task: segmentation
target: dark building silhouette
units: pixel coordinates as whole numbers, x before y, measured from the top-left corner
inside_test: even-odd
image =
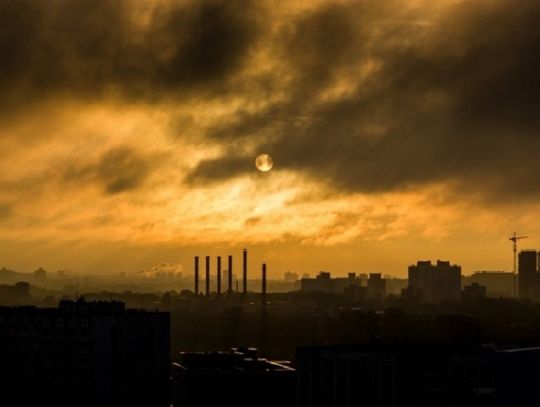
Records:
[[[322,271],[314,278],[302,278],[300,281],[300,290],[304,292],[318,292],[342,294],[347,293],[347,295],[353,292],[360,291],[356,288],[365,287],[362,283],[362,278],[355,273],[348,273],[347,277],[342,277],[332,278],[330,272]],[[372,288],[376,287],[380,291],[381,287],[385,285],[385,280],[379,277],[382,275],[376,273],[371,273],[377,281]]]
[[[537,268],[537,252],[534,250],[526,250],[520,252],[518,256],[518,276],[519,298],[522,299],[531,299],[533,294],[532,289],[536,282]]]
[[[40,267],[40,268],[34,271],[34,279],[35,283],[39,283],[37,284],[44,283],[47,279],[47,273],[44,269]]]
[[[233,348],[229,351],[212,352],[206,353],[201,352],[181,353],[179,361],[172,364],[172,377],[173,407],[205,407],[220,405],[242,407],[252,406],[273,407],[277,406],[290,407],[296,406],[296,381],[295,370],[283,362],[276,362],[258,357],[257,350],[252,348],[244,349]]]
[[[472,283],[472,284],[464,286],[462,293],[462,299],[465,300],[472,300],[476,299],[485,298],[486,296],[486,287],[477,283]]]
[[[381,277],[383,276],[379,273],[370,273],[369,278],[367,282],[367,294],[369,298],[384,299],[386,292],[386,280]]]
[[[461,267],[457,265],[451,265],[450,262],[437,260],[437,262],[434,266],[430,261],[418,261],[416,265],[409,266],[408,271],[408,286],[404,293],[407,296],[418,298],[434,303],[447,300],[452,301],[459,300],[461,295]]]
[[[406,288],[408,284],[408,279],[406,278],[399,278],[390,276],[386,276],[385,281],[385,287],[386,295],[400,295],[402,291],[402,290]]]
[[[355,301],[366,301],[368,297],[368,288],[364,286],[355,285],[351,285],[353,286],[345,287],[343,293],[344,293],[344,297],[350,300]]]
[[[79,300],[61,302],[58,308],[14,307],[0,307],[0,380],[3,400],[18,400],[14,405],[29,406],[104,406],[108,407],[131,406],[167,407],[169,399],[168,385],[169,369],[169,313],[125,310],[123,302],[89,302]]]
[[[472,407],[537,406],[540,398],[540,388],[535,382],[537,366],[540,361],[540,348],[515,349],[499,351],[480,347],[456,349],[452,346],[434,343],[402,343],[383,345],[303,347],[297,350],[298,401],[299,407],[338,407],[361,406],[372,407],[387,406],[391,407],[428,406]]]
[[[472,352],[456,352],[451,356],[449,366],[449,405],[453,407],[469,406],[474,407],[488,407],[518,406],[529,407],[538,406],[540,398],[540,389],[537,383],[536,372],[540,363],[540,348],[521,348],[502,350],[493,350],[485,349]]]
[[[301,291],[310,292],[334,292],[334,283],[329,272],[322,271],[314,278],[301,278]]]
[[[362,278],[355,273],[348,273],[346,277],[336,277],[332,278],[332,286],[333,292],[339,294],[343,294],[347,288],[354,287],[361,287],[363,284]]]
[[[297,353],[297,366],[299,407],[314,407],[387,406],[444,405],[436,403],[445,398],[443,389],[447,379],[444,358],[448,356],[444,353],[431,351],[427,347],[423,349],[407,346],[385,348],[376,346],[329,346],[298,348]]]
[[[513,297],[513,286],[514,276],[512,272],[496,271],[476,271],[471,276],[463,277],[463,284],[468,284],[477,283],[486,287],[486,296],[495,298],[504,297]]]

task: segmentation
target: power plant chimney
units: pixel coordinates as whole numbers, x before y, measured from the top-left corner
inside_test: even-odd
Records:
[[[262,290],[261,294],[262,304],[263,307],[266,307],[267,301],[267,275],[266,277],[267,272],[266,263],[262,263]]]
[[[217,259],[217,294],[218,296],[221,295],[221,256],[218,256]]]
[[[199,294],[199,256],[195,256],[194,261],[194,292],[197,297]]]
[[[247,295],[247,249],[243,249],[243,294],[244,296]]]
[[[205,280],[206,286],[206,296],[209,296],[210,294],[210,256],[206,256],[206,282]]]
[[[229,255],[228,258],[228,294],[231,295],[232,293],[232,267],[233,269],[232,260],[232,255]]]

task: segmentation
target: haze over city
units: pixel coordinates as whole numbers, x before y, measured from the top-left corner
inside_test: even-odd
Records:
[[[484,269],[512,271],[512,251],[508,238],[515,229],[530,236],[522,247],[540,247],[538,158],[540,42],[540,4],[534,1],[480,0],[291,1],[115,1],[101,0],[39,1],[0,1],[0,192],[0,258],[3,266],[22,271],[68,269],[78,273],[108,274],[149,269],[165,261],[191,271],[193,254],[225,255],[249,247],[254,263],[268,262],[270,276],[281,276],[287,269],[301,274],[326,269],[340,276],[350,271],[379,272],[403,277],[417,259],[451,259],[460,263],[465,274]],[[273,168],[266,172],[257,171],[254,158],[264,153],[273,157]]]

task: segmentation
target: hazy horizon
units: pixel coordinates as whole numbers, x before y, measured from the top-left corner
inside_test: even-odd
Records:
[[[483,251],[475,255],[476,262],[464,264],[449,255],[445,256],[437,254],[437,248],[431,248],[423,251],[432,255],[415,258],[406,252],[408,248],[398,243],[393,248],[400,251],[400,255],[391,257],[386,250],[388,243],[377,243],[370,246],[374,252],[370,261],[366,261],[361,254],[346,253],[341,256],[335,256],[336,247],[318,247],[286,246],[278,247],[274,245],[249,247],[249,279],[259,279],[262,262],[268,264],[268,274],[270,279],[282,279],[285,272],[289,271],[302,276],[305,272],[314,278],[320,271],[329,271],[335,277],[344,276],[349,272],[362,273],[381,273],[400,278],[407,278],[407,267],[421,260],[435,261],[444,260],[462,266],[462,275],[470,275],[477,271],[512,271],[511,254],[503,253],[503,260],[506,260],[506,267],[491,259],[483,258]],[[35,252],[6,264],[0,266],[20,272],[29,273],[41,267],[51,273],[61,270],[68,271],[76,275],[117,275],[122,272],[129,274],[139,273],[155,268],[159,268],[161,264],[165,264],[186,275],[193,275],[193,256],[200,256],[203,262],[206,255],[211,256],[211,273],[215,273],[216,257],[221,255],[223,271],[227,269],[227,255],[234,255],[233,269],[236,275],[241,276],[241,247],[191,248],[159,247],[159,251],[149,246],[143,250],[139,247],[116,249],[96,246],[92,248],[74,248],[53,261],[47,260],[47,251],[54,250],[48,247],[40,251],[34,247]],[[78,267],[70,266],[77,263],[77,257],[82,249],[94,255],[86,257],[86,262]],[[354,246],[339,246],[353,252]],[[507,250],[506,240],[500,245]]]

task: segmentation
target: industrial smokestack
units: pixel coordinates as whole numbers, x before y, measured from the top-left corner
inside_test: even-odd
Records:
[[[218,256],[217,259],[217,294],[218,296],[221,295],[221,256]]]
[[[261,295],[262,303],[263,307],[266,307],[267,299],[267,277],[266,275],[267,271],[266,267],[266,263],[262,263],[262,290]]]
[[[229,255],[228,258],[228,294],[231,295],[232,293],[232,267],[233,269],[232,260],[232,255]]]
[[[206,256],[206,282],[205,280],[206,286],[206,296],[209,296],[210,292],[210,256]]]
[[[245,296],[247,293],[247,249],[243,249],[243,295]]]
[[[199,293],[199,256],[195,256],[194,261],[194,292],[197,297]]]

